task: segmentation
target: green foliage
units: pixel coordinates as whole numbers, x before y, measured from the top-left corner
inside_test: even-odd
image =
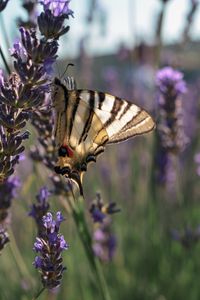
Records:
[[[195,243],[189,248],[184,247],[181,243],[172,239],[170,232],[174,228],[183,230],[184,226],[189,225],[194,229],[199,223],[200,206],[197,198],[199,192],[196,186],[198,182],[195,173],[193,183],[188,187],[192,192],[193,198],[186,201],[182,191],[184,187],[179,188],[180,195],[171,199],[169,194],[162,190],[158,190],[156,200],[151,193],[150,178],[151,157],[149,152],[151,147],[151,139],[140,138],[136,144],[132,142],[109,148],[105,156],[101,158],[97,164],[90,168],[84,180],[85,194],[86,201],[75,203],[76,211],[75,218],[64,210],[61,202],[57,198],[51,199],[51,211],[61,209],[67,220],[62,225],[62,232],[71,247],[64,254],[64,262],[67,268],[58,294],[50,294],[46,290],[39,299],[68,299],[72,300],[83,299],[103,299],[99,286],[100,282],[94,272],[95,268],[94,261],[88,258],[80,239],[86,240],[91,238],[85,234],[87,230],[92,231],[91,221],[88,212],[88,208],[97,190],[101,191],[105,201],[116,201],[122,212],[113,217],[113,228],[117,236],[118,242],[117,251],[113,261],[102,265],[102,269],[111,299],[149,299],[169,300],[187,299],[194,300],[198,299],[199,291],[198,276],[200,275],[199,242]],[[32,263],[34,256],[32,249],[36,233],[35,223],[27,215],[28,208],[47,174],[45,170],[44,174],[35,168],[30,176],[24,178],[23,189],[17,200],[13,203],[12,212],[12,226],[11,242],[3,251],[1,257],[0,271],[2,275],[0,283],[0,299],[31,299],[30,295],[40,288],[38,273],[34,270]],[[118,163],[118,156],[123,147],[127,147],[127,160],[130,167],[130,177],[122,180],[122,172]],[[101,172],[103,164],[109,165],[109,178],[110,186],[105,182]],[[26,163],[22,163],[20,169],[21,175],[25,170]],[[184,173],[181,182],[185,182],[188,174]],[[148,157],[144,167],[142,157]]]

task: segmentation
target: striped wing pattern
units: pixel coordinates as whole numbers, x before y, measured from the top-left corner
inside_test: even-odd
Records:
[[[122,99],[111,95],[99,92],[90,91],[86,90],[78,90],[79,96],[87,105],[93,98],[93,109],[94,111],[101,121],[109,137],[108,144],[120,142],[134,136],[146,133],[150,131],[154,128],[155,124],[151,116],[144,110],[128,101]]]
[[[74,180],[78,185],[80,189],[80,193],[83,194],[82,185],[82,175],[87,169],[88,162],[96,161],[97,156],[104,151],[106,144],[116,143],[127,139],[134,136],[149,132],[154,128],[155,124],[150,115],[144,110],[129,102],[105,93],[87,90],[76,90],[68,91],[65,85],[60,82],[57,78],[55,81],[55,88],[53,96],[55,111],[56,124],[55,129],[55,136],[58,149],[58,162],[55,168],[56,172]]]

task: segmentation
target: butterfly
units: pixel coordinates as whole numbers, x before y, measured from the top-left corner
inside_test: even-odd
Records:
[[[86,172],[88,164],[96,161],[97,156],[104,152],[106,145],[121,142],[135,136],[150,132],[154,129],[155,123],[152,118],[145,110],[130,102],[106,93],[89,90],[81,90],[77,89],[69,90],[66,85],[59,78],[54,78],[54,87],[52,95],[53,105],[55,112],[55,126],[54,131],[56,146],[58,153],[58,160],[55,168],[55,172],[64,176],[72,180],[78,185],[81,195],[83,195],[82,181],[84,172]]]

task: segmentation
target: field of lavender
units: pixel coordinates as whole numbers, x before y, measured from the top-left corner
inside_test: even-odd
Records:
[[[132,50],[121,44],[115,53],[95,57],[87,52],[88,34],[80,41],[79,53],[76,58],[69,59],[70,55],[61,58],[58,53],[62,53],[62,39],[70,35],[70,29],[77,20],[76,11],[72,11],[73,2],[62,0],[20,1],[27,16],[16,20],[19,38],[10,45],[1,41],[8,41],[5,23],[5,11],[11,8],[13,0],[0,0],[0,39],[0,65],[0,300],[31,299],[68,300],[119,300],[123,299],[146,300],[195,300],[200,298],[199,276],[200,270],[200,140],[200,62],[199,58],[200,42],[192,40],[190,34],[199,6],[199,0],[188,0],[188,9],[179,40],[176,44],[164,45],[162,37],[164,20],[170,0],[160,0],[160,9],[154,25],[155,36],[152,44],[148,45],[138,38],[138,42]],[[84,198],[80,196],[78,188],[72,182],[56,174],[54,170],[57,160],[57,152],[55,143],[51,93],[54,77],[73,76],[78,88],[107,92],[131,101],[149,112],[156,122],[156,130],[119,144],[107,146],[105,152],[98,158],[97,163],[90,166],[84,176],[83,182]],[[101,34],[104,34],[105,11],[98,11],[100,0],[88,0],[86,21],[88,29],[95,25],[96,16],[100,19]],[[70,89],[70,79],[65,82]]]

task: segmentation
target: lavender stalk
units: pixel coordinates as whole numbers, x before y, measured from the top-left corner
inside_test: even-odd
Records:
[[[184,131],[183,117],[182,104],[182,100],[181,95],[186,92],[186,85],[183,79],[183,74],[180,72],[175,70],[170,67],[166,67],[157,72],[157,84],[159,92],[158,97],[158,114],[157,137],[157,152],[155,157],[156,173],[156,181],[161,185],[167,187],[173,187],[176,176],[176,165],[178,161],[179,154],[184,150],[187,144],[188,139]]]

